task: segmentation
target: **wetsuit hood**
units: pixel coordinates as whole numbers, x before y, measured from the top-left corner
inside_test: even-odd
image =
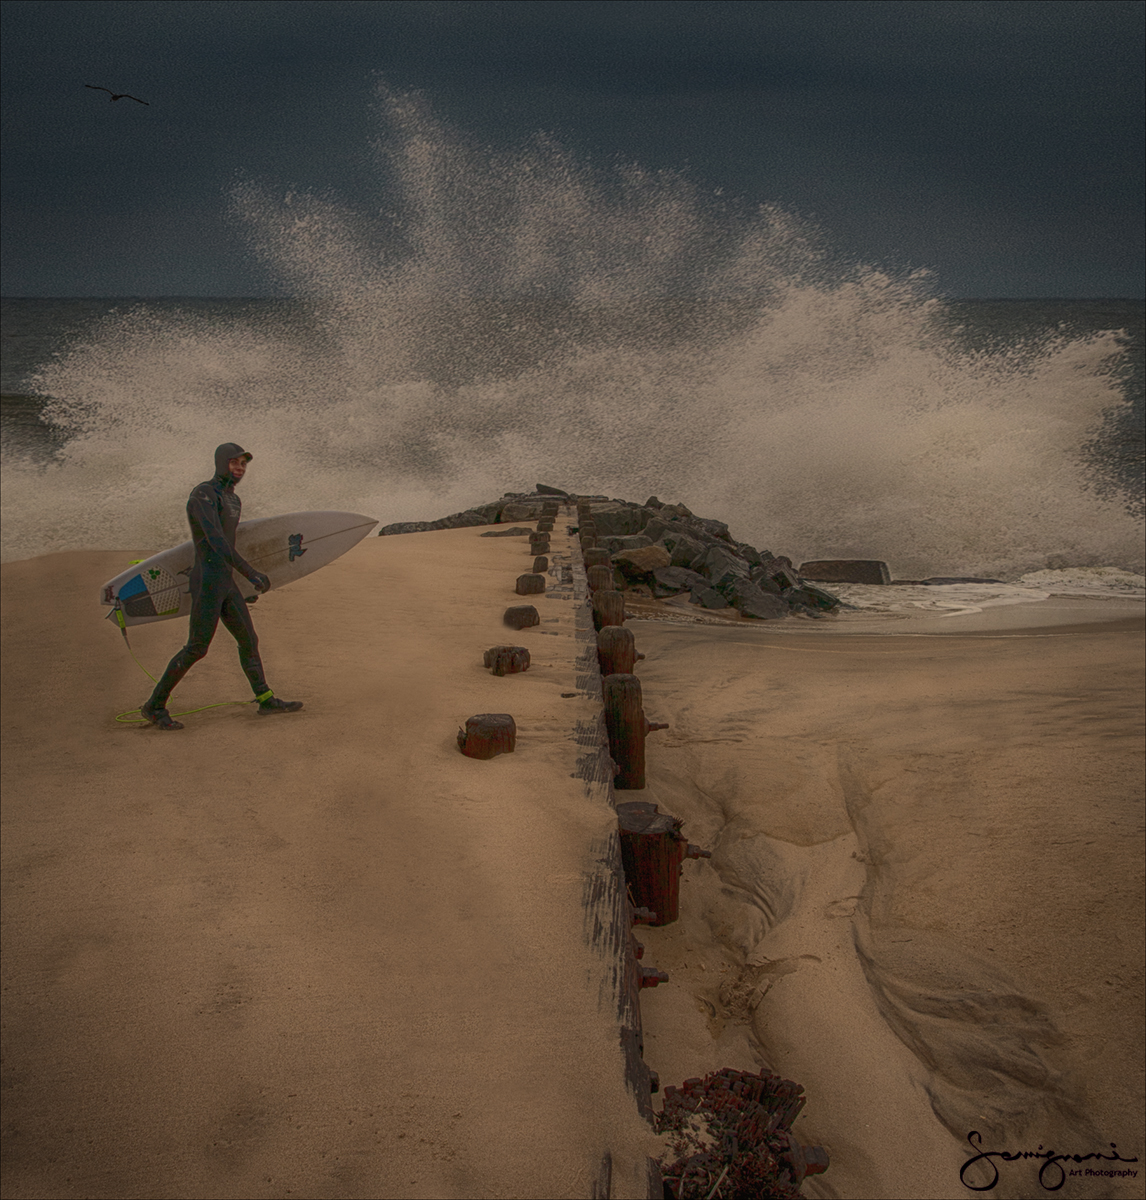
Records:
[[[225,443],[217,447],[215,453],[215,476],[224,480],[224,486],[232,486],[235,482],[229,472],[229,461],[234,458],[243,457],[249,462],[254,456],[235,443]]]

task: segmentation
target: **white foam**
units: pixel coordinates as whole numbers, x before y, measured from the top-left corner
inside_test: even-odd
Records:
[[[639,500],[652,492],[728,522],[737,538],[794,558],[885,558],[897,575],[1015,575],[1059,561],[1143,570],[1141,526],[1117,501],[1097,495],[1079,450],[1123,399],[1110,373],[1120,351],[1115,336],[1059,337],[973,354],[956,342],[925,274],[892,274],[834,260],[814,231],[780,211],[717,212],[679,176],[591,169],[545,138],[512,154],[493,154],[439,123],[419,100],[382,94],[379,119],[388,145],[374,213],[353,213],[326,199],[243,185],[234,194],[235,212],[271,271],[306,305],[293,328],[150,311],[145,304],[113,315],[37,379],[38,389],[56,398],[51,415],[74,436],[51,467],[5,459],[2,555],[8,559],[79,546],[159,549],[186,536],[182,507],[190,487],[210,473],[214,445],[237,440],[256,455],[242,492],[249,517],[307,508],[360,510],[384,522],[431,518],[544,482]],[[521,319],[489,304],[490,295],[525,298]],[[545,298],[558,305],[547,326],[536,305]]]
[[[1113,595],[1135,597],[1146,597],[1146,577],[1111,566],[1049,569],[1028,573],[1021,577],[1021,583],[1040,588],[1059,594],[1079,594],[1097,596]]]
[[[887,613],[915,615],[950,616],[975,614],[989,608],[1047,600],[1052,593],[1039,587],[1003,583],[995,584],[961,584],[936,585],[882,585],[824,584],[824,588],[854,608],[866,613]]]

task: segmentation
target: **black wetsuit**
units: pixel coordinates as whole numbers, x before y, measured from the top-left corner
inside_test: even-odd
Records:
[[[235,535],[241,513],[241,501],[234,491],[234,480],[229,472],[229,460],[248,455],[236,444],[219,445],[215,454],[216,476],[193,489],[186,506],[195,552],[195,561],[189,577],[192,600],[189,635],[186,645],[172,658],[147,704],[153,710],[164,709],[171,691],[195,663],[206,655],[220,620],[238,643],[240,663],[257,698],[268,693],[255,632],[247,604],[232,575],[232,569],[252,580],[265,578],[235,551]]]

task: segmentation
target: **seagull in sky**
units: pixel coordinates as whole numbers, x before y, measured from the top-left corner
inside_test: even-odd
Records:
[[[99,87],[95,85],[85,84],[84,86],[91,89],[104,91],[108,93],[112,102],[116,101],[122,98],[128,98],[145,105],[149,105],[149,102],[141,100],[128,94],[116,94],[110,91],[110,89]]]

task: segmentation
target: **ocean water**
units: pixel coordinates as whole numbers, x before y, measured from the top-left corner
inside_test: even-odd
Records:
[[[190,487],[211,473],[214,445],[237,440],[256,455],[242,487],[245,516],[324,507],[362,511],[384,522],[433,518],[539,482],[639,501],[652,494],[728,522],[736,538],[793,558],[884,558],[897,578],[981,574],[1011,580],[1037,570],[1108,566],[1142,574],[1143,303],[1123,300],[944,300],[941,279],[847,261],[831,250],[830,236],[775,208],[746,210],[702,194],[683,176],[582,163],[546,137],[508,153],[487,150],[437,120],[417,98],[380,96],[376,211],[352,211],[328,197],[237,184],[228,203],[280,299],[6,299],[3,303],[3,559],[80,547],[155,551],[186,537],[183,507]]]

